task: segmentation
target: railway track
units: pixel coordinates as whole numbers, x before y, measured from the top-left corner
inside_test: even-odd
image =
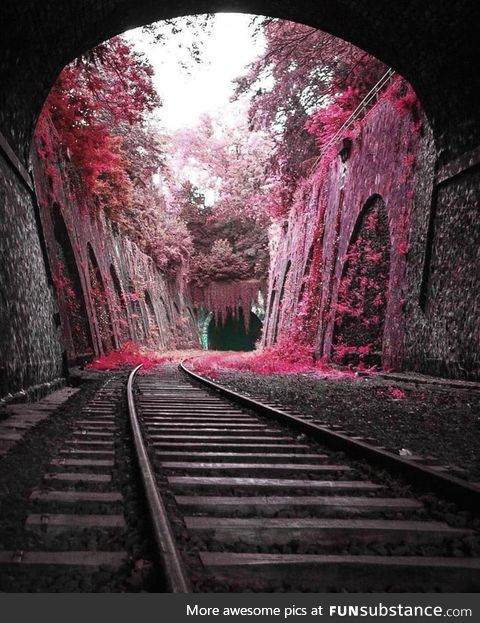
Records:
[[[153,493],[150,506],[161,555],[172,592],[211,591],[478,591],[480,584],[480,541],[476,523],[469,523],[466,513],[441,511],[443,503],[429,496],[427,505],[406,486],[381,471],[352,458],[311,436],[308,429],[299,432],[298,423],[268,408],[246,402],[241,406],[227,399],[218,386],[215,391],[192,383],[179,372],[173,371],[136,377],[133,371],[129,384],[130,415],[148,492]],[[426,475],[420,468],[422,483]]]
[[[480,587],[480,541],[478,520],[431,494],[423,498],[358,451],[350,456],[351,448],[340,433],[316,434],[312,424],[238,395],[235,403],[221,390],[173,368],[138,375],[138,367],[128,376],[128,423],[125,417],[125,376],[110,377],[74,419],[68,435],[58,444],[28,496],[28,508],[23,516],[23,529],[11,540],[15,547],[0,550],[0,591],[81,591],[168,590],[172,592],[307,591],[478,591]],[[160,560],[166,582],[142,580],[145,569]],[[133,464],[137,461],[149,512],[143,504],[143,496]],[[144,535],[151,530],[155,541]],[[420,470],[421,480],[425,485],[425,473]],[[468,487],[458,499],[468,496]]]

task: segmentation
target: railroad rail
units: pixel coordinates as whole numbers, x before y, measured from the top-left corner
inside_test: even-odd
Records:
[[[211,380],[201,376],[189,369],[182,363],[179,367],[188,377],[244,407],[249,408],[269,417],[289,424],[301,432],[310,436],[334,449],[345,451],[361,459],[365,459],[375,464],[390,470],[409,479],[412,483],[429,491],[434,491],[442,496],[452,500],[473,512],[480,513],[480,487],[465,480],[449,474],[447,468],[442,466],[423,464],[414,459],[402,457],[389,452],[381,447],[368,443],[357,437],[340,432],[330,427],[320,425],[311,421],[305,415],[284,410],[277,405],[266,404],[231,390]]]
[[[159,519],[157,509],[161,507],[160,525],[168,525],[167,539],[160,540],[162,562],[168,578],[174,560],[174,574],[185,579],[184,583],[170,582],[171,591],[321,591],[360,590],[391,591],[420,590],[471,591],[480,588],[480,558],[474,555],[479,544],[478,524],[470,524],[463,513],[449,514],[449,522],[439,519],[439,506],[421,499],[402,484],[358,461],[359,453],[348,457],[353,447],[335,432],[327,443],[324,431],[319,434],[314,425],[230,391],[192,372],[182,363],[180,372],[172,371],[129,378],[129,403],[134,404],[135,421],[132,425],[150,463],[144,482],[156,482],[154,497],[159,495],[163,503],[150,513],[154,525]]]
[[[374,454],[370,446],[336,431],[327,431],[299,416],[234,393],[196,374],[184,364],[139,374],[140,365],[130,373],[108,376],[99,389],[73,414],[65,436],[61,435],[28,494],[23,526],[15,526],[12,547],[0,548],[0,586],[2,591],[96,591],[165,590],[170,592],[311,591],[478,591],[480,587],[480,523],[472,513],[453,506],[439,495],[423,495],[390,474],[394,464],[384,453]],[[449,475],[405,469],[401,458],[401,473],[413,481],[430,491],[440,476],[450,483]],[[473,490],[465,483],[465,495],[459,495],[460,482],[447,491],[466,503]],[[161,562],[162,574],[155,575],[155,562]],[[149,584],[148,569],[153,568],[153,584]]]

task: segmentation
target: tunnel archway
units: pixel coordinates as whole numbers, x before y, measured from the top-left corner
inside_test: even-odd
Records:
[[[108,353],[116,347],[115,339],[111,316],[111,311],[109,307],[107,293],[102,275],[92,245],[88,242],[87,247],[88,267],[90,283],[90,291],[99,337],[102,352]]]
[[[332,360],[340,364],[360,364],[381,366],[382,360],[383,338],[389,291],[391,243],[387,209],[383,199],[378,195],[374,195],[366,202],[358,217],[350,241],[344,263],[335,308],[334,332],[332,342]]]
[[[52,218],[58,263],[56,271],[57,289],[64,303],[63,310],[70,329],[66,331],[67,337],[67,355],[70,360],[83,360],[91,356],[93,349],[93,342],[81,280],[69,234],[59,205],[55,203],[52,207]]]
[[[430,209],[431,235],[435,233],[434,221],[438,213],[441,219],[459,197],[471,202],[473,184],[478,184],[478,151],[475,159],[470,151],[480,143],[480,122],[477,112],[477,93],[480,85],[478,72],[471,71],[479,55],[480,45],[475,29],[480,13],[480,8],[473,3],[438,3],[433,10],[420,6],[399,7],[390,0],[383,3],[333,0],[320,8],[313,1],[293,6],[285,0],[280,0],[274,7],[275,16],[308,24],[349,40],[394,68],[413,85],[432,126],[440,158],[433,186],[449,181],[439,191],[435,188],[431,206],[425,206],[430,198],[424,199],[425,211]],[[16,175],[16,206],[22,208],[17,191],[33,190],[23,167],[27,162],[31,130],[43,102],[60,68],[88,48],[128,28],[177,14],[178,8],[169,2],[159,5],[148,0],[141,0],[133,6],[131,0],[113,0],[99,12],[90,6],[89,0],[81,0],[73,5],[65,0],[47,3],[39,14],[34,3],[27,0],[28,8],[20,12],[12,0],[6,0],[3,6],[2,25],[6,25],[0,41],[0,75],[4,88],[0,97],[0,126],[7,138],[6,143],[0,135],[7,164],[6,185],[11,184],[11,175]],[[181,6],[184,14],[229,8],[229,4],[215,1],[200,4],[189,0]],[[62,16],[65,26],[55,49],[37,42],[50,41],[57,14]],[[272,9],[265,0],[254,1],[249,5],[232,7],[236,10],[272,14]],[[461,236],[454,234],[449,245],[440,231],[438,246],[443,250],[463,248]],[[445,290],[456,282],[455,270],[447,273]],[[471,184],[460,174],[469,168],[473,171]],[[427,253],[425,274],[430,275],[430,258]],[[454,167],[441,166],[453,160]],[[440,321],[446,315],[440,308]],[[438,198],[444,205],[434,206]],[[417,355],[412,355],[412,360],[416,366]],[[31,36],[35,29],[39,37]],[[29,195],[29,205],[35,203]]]
[[[262,327],[262,323],[256,314],[250,311],[250,317],[247,330],[245,323],[243,308],[238,308],[236,316],[229,313],[223,322],[218,322],[214,315],[208,325],[208,349],[226,351],[230,350],[237,351],[251,351],[255,349],[256,342],[261,339]]]
[[[172,0],[160,3],[149,0],[113,0],[107,4],[80,0],[74,3],[64,0],[36,5],[31,0],[19,11],[16,0],[4,0],[1,32],[0,71],[4,92],[0,105],[0,128],[25,163],[28,158],[28,147],[34,123],[60,68],[93,46],[129,29],[171,17],[209,12],[233,11],[266,15],[299,22],[328,32],[351,42],[375,56],[407,78],[417,93],[433,127],[438,145],[445,155],[454,152],[460,153],[477,145],[480,139],[480,123],[478,119],[476,94],[480,89],[480,75],[470,70],[480,55],[480,44],[476,31],[480,16],[480,8],[477,3],[436,3],[434,7],[407,4],[400,6],[393,0],[386,0],[380,4],[372,0],[331,0],[320,5],[312,0],[300,4],[282,0],[273,4],[267,0],[242,1],[233,3],[229,0],[187,0],[180,5]],[[55,34],[58,45],[48,45]],[[61,15],[61,38],[57,35]]]

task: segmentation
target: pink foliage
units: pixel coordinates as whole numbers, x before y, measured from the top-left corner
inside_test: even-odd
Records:
[[[344,93],[337,95],[332,103],[324,108],[321,108],[310,116],[307,121],[305,126],[308,132],[314,135],[320,147],[326,145],[339,130],[355,108],[360,98],[358,90],[349,86]]]
[[[389,397],[395,400],[399,400],[404,399],[408,396],[403,391],[396,387],[388,387],[386,391],[382,389],[378,389],[376,392],[377,397],[382,398]]]
[[[334,361],[338,363],[373,363],[378,359],[382,347],[384,314],[386,308],[390,266],[390,241],[387,216],[381,204],[377,201],[360,217],[358,231],[355,238],[350,243],[339,288],[337,303],[335,307],[335,332],[333,341]]]
[[[143,350],[139,345],[133,342],[128,342],[119,350],[110,352],[97,358],[87,366],[87,368],[100,371],[115,370],[132,367],[142,364],[144,370],[151,369],[158,365],[168,361],[167,357]]]
[[[332,379],[342,379],[351,378],[353,373],[349,371],[340,371],[328,366],[322,361],[315,362],[312,348],[291,341],[283,338],[275,346],[250,353],[217,354],[217,353],[193,360],[192,365],[193,369],[199,373],[216,379],[221,371],[231,371],[250,372],[263,375],[278,374],[302,374],[309,373]]]
[[[246,110],[242,108],[235,111],[234,119],[235,123],[226,123],[220,116],[204,115],[195,127],[178,130],[172,137],[170,142],[172,175],[170,181],[174,194],[179,183],[190,182],[195,179],[197,184],[214,195],[215,199],[211,216],[212,221],[250,218],[264,224],[266,220],[265,206],[270,187],[274,180],[269,176],[267,167],[273,145],[272,138],[265,132],[254,131],[249,125]]]
[[[311,167],[313,159],[319,154],[314,136],[322,141],[340,126],[354,107],[386,70],[383,64],[358,48],[330,34],[302,24],[268,18],[263,18],[262,25],[266,45],[265,54],[251,65],[249,73],[238,80],[237,94],[249,93],[253,95],[249,112],[251,123],[255,129],[274,130],[275,134],[282,132],[272,151],[269,168],[278,184],[269,203],[269,212],[283,216],[289,211],[298,183]],[[262,80],[266,74],[274,80],[273,88],[265,88]],[[308,121],[313,110],[317,119]],[[326,103],[322,106],[323,112],[318,111],[319,103]],[[306,123],[310,125],[313,135],[306,128]]]
[[[83,206],[94,219],[102,213],[117,225],[121,232],[136,243],[162,269],[180,271],[191,253],[191,240],[184,223],[171,214],[167,214],[165,201],[154,181],[154,175],[160,171],[165,172],[165,142],[158,130],[145,123],[147,114],[161,103],[154,88],[152,78],[153,71],[144,58],[120,37],[115,38],[97,47],[64,68],[47,99],[36,127],[35,141],[45,174],[50,183],[51,200],[42,196],[42,204],[47,205],[57,202],[64,207],[65,201],[59,201],[65,187],[70,188],[68,199]]]
[[[406,394],[401,390],[398,388],[390,387],[389,389],[388,387],[388,392],[391,397],[395,399],[402,399],[406,398]]]
[[[198,288],[211,287],[213,282],[228,282],[241,280],[248,277],[249,267],[244,258],[239,254],[234,252],[232,245],[227,239],[217,239],[214,242],[208,254],[204,253],[199,253],[193,256],[190,268],[190,279]]]
[[[411,85],[404,83],[398,86],[396,91],[392,92],[391,96],[394,102],[396,109],[402,114],[408,114],[416,116],[419,110],[420,104],[417,96]]]
[[[248,332],[250,315],[249,312],[252,307],[258,300],[258,293],[263,285],[257,280],[231,280],[229,281],[211,281],[202,288],[192,288],[192,293],[194,301],[197,305],[202,305],[208,310],[214,312],[215,316],[217,322],[222,323],[230,313],[236,319],[239,309],[243,310],[246,331]]]

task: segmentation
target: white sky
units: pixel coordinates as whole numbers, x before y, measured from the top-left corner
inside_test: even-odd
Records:
[[[139,29],[128,32],[126,36],[138,50],[146,54],[155,71],[154,82],[164,104],[156,116],[165,128],[170,131],[195,124],[203,113],[214,113],[219,110],[228,117],[229,99],[233,91],[232,80],[244,73],[246,66],[262,53],[265,44],[260,37],[254,38],[249,23],[251,16],[242,14],[218,13],[215,17],[211,34],[206,40],[202,52],[202,63],[193,67],[191,73],[181,67],[181,60],[185,58],[185,53],[179,50],[179,43],[189,41],[189,33],[170,36],[164,43],[156,44]]]

